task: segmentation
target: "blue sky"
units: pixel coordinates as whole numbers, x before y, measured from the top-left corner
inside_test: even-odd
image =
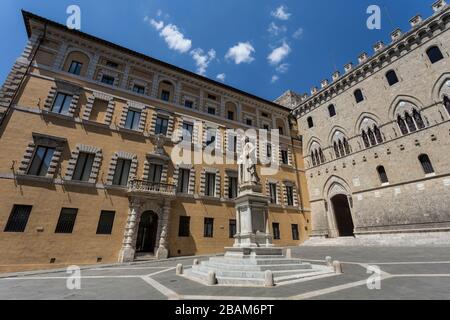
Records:
[[[20,11],[24,9],[62,23],[67,20],[66,8],[73,3],[81,7],[82,31],[209,77],[270,100],[274,99],[289,89],[300,93],[309,92],[312,86],[319,86],[322,79],[329,78],[336,67],[342,71],[344,64],[357,61],[357,56],[363,51],[373,54],[372,45],[380,39],[389,44],[389,33],[397,27],[405,31],[409,30],[409,19],[420,12],[425,18],[432,14],[431,5],[435,0],[325,0],[321,1],[301,0],[134,0],[123,1],[102,0],[1,0],[0,5],[0,31],[1,37],[0,82],[5,79],[14,61],[20,54],[26,42],[26,35]],[[369,30],[366,26],[366,21],[369,16],[366,12],[369,5],[379,5],[382,10],[382,30]]]

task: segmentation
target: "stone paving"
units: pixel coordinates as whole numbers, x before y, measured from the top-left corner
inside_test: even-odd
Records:
[[[295,281],[271,288],[249,287],[206,286],[175,274],[175,267],[180,262],[188,269],[193,261],[193,257],[182,259],[171,259],[164,261],[153,261],[122,265],[89,267],[81,269],[81,290],[67,290],[68,275],[65,271],[45,272],[29,274],[19,274],[0,277],[0,299],[114,299],[137,299],[141,300],[184,299],[212,300],[237,299],[364,299],[450,299],[450,247],[392,247],[388,248],[364,247],[301,247],[292,249],[293,257],[300,258],[305,261],[325,265],[325,257],[329,256],[343,263],[343,274],[332,274],[305,281]],[[372,275],[367,273],[367,265],[380,267],[381,273],[381,289],[368,290],[367,279]]]

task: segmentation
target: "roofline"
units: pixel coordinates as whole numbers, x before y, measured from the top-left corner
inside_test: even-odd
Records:
[[[32,19],[63,30],[77,36],[85,38],[92,41],[99,42],[104,45],[111,47],[116,50],[123,51],[128,54],[133,55],[157,65],[171,69],[175,71],[208,83],[245,96],[248,98],[256,100],[262,103],[271,105],[273,107],[279,108],[286,111],[291,112],[291,109],[252,94],[230,86],[203,76],[157,59],[136,51],[127,48],[83,32],[69,28],[59,23],[37,15],[22,9],[21,10],[28,37],[31,37],[31,30],[29,22]]]

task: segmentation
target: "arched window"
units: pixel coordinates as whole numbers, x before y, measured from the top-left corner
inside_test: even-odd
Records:
[[[336,158],[340,158],[340,154],[339,150],[338,145],[335,141],[334,144],[334,149],[336,157]]]
[[[346,155],[347,155],[351,153],[350,144],[349,146],[348,142],[346,138],[344,138],[344,146]]]
[[[379,144],[383,142],[383,138],[381,132],[377,126],[374,127],[374,131],[376,138],[378,144]]]
[[[413,118],[409,115],[411,114],[407,113],[405,115],[405,120],[409,130],[409,132],[414,132],[417,130],[416,123],[415,125]]]
[[[377,144],[375,136],[371,129],[368,129],[368,134],[371,145],[373,146]]]
[[[403,118],[399,115],[397,121],[400,129],[403,135],[404,135],[408,134],[408,130],[405,122]]]
[[[393,70],[391,70],[386,73],[386,78],[390,86],[391,86],[399,82],[398,78],[395,71]]]
[[[344,146],[341,140],[340,142],[339,140],[338,144],[340,155],[343,157],[345,154]]]
[[[437,46],[432,46],[434,47],[429,48],[426,52],[431,63],[433,64],[443,59],[444,57],[441,51]]]
[[[449,115],[450,115],[450,99],[446,96],[444,96],[444,100],[443,102],[446,109]]]
[[[317,166],[315,165],[317,164],[314,151],[311,152],[311,157],[313,166]]]
[[[370,144],[368,136],[365,131],[362,131],[362,136],[365,147],[368,148],[370,147]]]
[[[308,126],[309,128],[313,128],[314,127],[314,123],[312,117],[308,117],[307,120]]]
[[[364,101],[364,97],[362,91],[360,89],[356,89],[358,90],[355,90],[354,95],[356,102],[359,103],[363,101]]]
[[[377,170],[381,183],[384,184],[389,182],[388,177],[386,173],[385,168],[383,166],[379,166],[377,169]]]
[[[419,160],[425,173],[425,174],[429,174],[434,173],[434,169],[431,162],[429,156],[425,154],[423,154],[419,156]]]
[[[413,113],[413,117],[416,124],[419,129],[421,129],[425,128],[425,125],[422,118],[420,114],[417,110],[414,110]]]
[[[325,158],[321,148],[319,150],[319,154],[321,163],[325,163]]]
[[[336,116],[336,112],[335,107],[333,104],[329,106],[328,109],[329,112],[329,116],[332,117]]]

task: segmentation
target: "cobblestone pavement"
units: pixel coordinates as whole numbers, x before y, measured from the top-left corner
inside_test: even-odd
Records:
[[[0,277],[0,299],[144,299],[148,300],[175,299],[223,300],[228,299],[390,299],[450,299],[450,248],[429,247],[407,248],[330,247],[293,247],[293,256],[312,263],[323,264],[327,255],[343,263],[343,274],[330,275],[310,280],[293,282],[272,288],[212,286],[205,286],[174,274],[177,263],[181,263],[188,269],[194,258],[174,259],[163,261],[152,261],[121,265],[88,267],[81,270],[81,289],[69,290],[67,284],[73,284],[69,274],[65,271],[29,273],[11,275]],[[381,272],[380,289],[368,289],[367,279],[374,275],[367,272],[367,266],[377,266]]]

